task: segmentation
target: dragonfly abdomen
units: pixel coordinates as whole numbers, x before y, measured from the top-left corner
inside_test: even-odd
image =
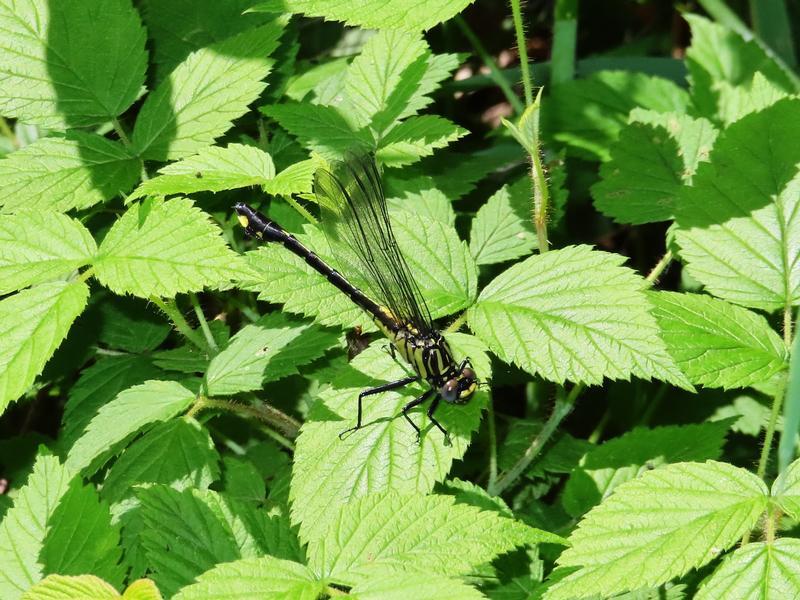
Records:
[[[336,270],[331,267],[312,251],[306,247],[293,235],[246,204],[240,202],[234,206],[241,224],[249,235],[254,236],[264,241],[280,243],[293,253],[301,258],[310,266],[325,277],[331,284],[344,293],[358,306],[372,315],[374,320],[390,330],[397,329],[397,323],[376,303],[350,282]]]

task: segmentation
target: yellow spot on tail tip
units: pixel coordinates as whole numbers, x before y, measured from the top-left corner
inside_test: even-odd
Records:
[[[238,220],[241,225],[241,226],[246,227],[250,224],[246,216],[240,214],[239,216],[238,214]]]

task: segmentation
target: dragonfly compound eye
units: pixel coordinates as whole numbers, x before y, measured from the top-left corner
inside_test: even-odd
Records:
[[[457,379],[454,378],[449,380],[440,388],[439,392],[441,396],[445,401],[449,403],[453,403],[457,402],[459,393],[459,387]]]

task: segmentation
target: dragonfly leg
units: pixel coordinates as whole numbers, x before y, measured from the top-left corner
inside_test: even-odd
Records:
[[[420,396],[406,404],[402,409],[402,413],[406,420],[409,422],[416,432],[418,443],[420,440],[421,432],[419,428],[411,419],[408,414],[409,410],[421,404],[429,398],[434,391],[433,389],[429,389]]]
[[[356,426],[343,431],[339,434],[339,438],[343,439],[346,434],[359,430],[362,426],[362,402],[364,397],[400,388],[413,382],[418,380],[418,376],[415,375],[367,389],[361,392],[358,397],[358,402],[357,421]]]
[[[438,428],[443,434],[445,439],[445,445],[450,445],[450,437],[448,431],[434,418],[433,414],[438,407],[441,399],[441,396],[437,394],[433,400],[427,412],[427,415],[432,424]]]

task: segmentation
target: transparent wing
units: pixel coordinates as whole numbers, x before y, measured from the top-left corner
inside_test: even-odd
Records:
[[[399,321],[413,325],[423,334],[432,331],[432,321],[426,304],[398,247],[391,225],[379,174],[373,156],[350,156],[346,161],[332,163],[330,170],[320,169],[315,173],[314,190],[319,204],[323,210],[323,227],[339,260],[360,275],[359,280],[374,300],[388,308]]]

